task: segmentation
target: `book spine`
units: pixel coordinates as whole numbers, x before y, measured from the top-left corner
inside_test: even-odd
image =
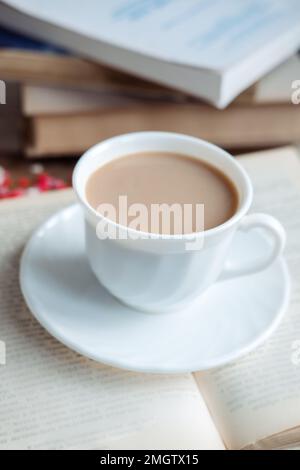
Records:
[[[25,150],[28,157],[42,156],[77,155],[83,152],[88,148],[98,142],[116,135],[132,132],[153,130],[174,132],[187,134],[207,140],[229,149],[255,148],[289,144],[299,141],[300,113],[296,106],[290,105],[246,106],[232,106],[226,110],[220,111],[205,105],[156,105],[147,107],[140,107],[82,114],[49,116],[43,115],[26,119],[30,130],[30,139]],[[285,119],[283,124],[282,118],[283,114]]]

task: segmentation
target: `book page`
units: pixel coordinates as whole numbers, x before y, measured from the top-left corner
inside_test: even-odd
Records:
[[[20,254],[33,229],[52,213],[73,201],[73,191],[67,190],[44,195],[0,203],[0,406],[0,449],[197,449],[219,449],[224,447],[192,375],[146,375],[117,370],[89,360],[68,349],[53,338],[39,325],[26,307],[20,291],[18,276]]]
[[[270,151],[247,157],[241,157],[240,162],[248,172],[253,182],[255,198],[252,210],[270,213],[281,221],[287,232],[287,244],[285,255],[289,268],[292,284],[290,304],[284,320],[272,337],[258,349],[235,363],[208,373],[197,374],[197,380],[219,430],[228,448],[235,449],[242,448],[262,439],[282,432],[300,426],[300,253],[300,163],[298,153],[293,149],[287,149]]]
[[[36,0],[6,0],[5,3],[39,19],[59,26],[87,37],[168,61],[217,70],[221,70],[244,60],[245,56],[250,56],[266,45],[277,41],[279,37],[285,35],[299,24],[300,15],[298,0],[226,0],[111,0],[107,3],[96,0],[89,0],[88,7],[79,0],[53,0],[47,3]]]

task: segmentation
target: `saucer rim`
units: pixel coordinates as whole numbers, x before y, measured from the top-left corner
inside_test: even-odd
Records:
[[[228,354],[217,360],[194,363],[187,367],[175,366],[163,366],[139,365],[135,366],[126,360],[112,360],[107,356],[99,354],[93,354],[87,351],[86,348],[74,343],[56,331],[46,319],[46,315],[40,315],[41,309],[35,304],[34,295],[32,295],[26,285],[26,270],[29,264],[28,262],[31,253],[34,248],[34,243],[37,237],[40,237],[41,232],[45,232],[48,225],[52,226],[55,219],[63,217],[66,213],[75,211],[80,209],[80,205],[75,203],[57,211],[35,229],[26,244],[21,255],[19,273],[19,281],[21,292],[29,310],[34,317],[43,328],[53,337],[68,348],[83,356],[88,358],[96,362],[112,367],[139,373],[160,374],[176,374],[202,372],[222,367],[242,358],[249,353],[256,349],[261,345],[275,332],[282,320],[287,310],[290,301],[291,285],[291,280],[286,260],[281,256],[274,262],[279,264],[285,283],[285,287],[282,301],[280,307],[269,326],[254,340],[247,345],[236,350]],[[142,310],[138,312],[142,315],[150,315]],[[113,297],[111,293],[107,291],[109,295]]]

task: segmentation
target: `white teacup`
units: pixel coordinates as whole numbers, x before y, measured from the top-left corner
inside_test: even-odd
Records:
[[[253,200],[253,190],[249,177],[237,161],[228,153],[214,145],[199,139],[179,134],[156,132],[141,132],[116,137],[96,145],[87,151],[77,163],[73,176],[73,186],[84,212],[86,235],[86,250],[91,268],[102,285],[121,301],[135,308],[147,311],[161,313],[181,308],[201,294],[215,282],[260,271],[268,267],[281,253],[285,244],[285,232],[281,224],[273,216],[262,214],[247,214]],[[97,169],[108,162],[131,154],[145,151],[170,152],[192,156],[216,167],[229,177],[236,187],[239,195],[238,209],[234,215],[221,226],[192,235],[153,235],[143,238],[133,229],[115,224],[96,212],[87,201],[85,191],[89,176]],[[229,249],[237,230],[249,231],[258,227],[264,229],[272,240],[269,253],[258,260],[243,262],[238,266],[231,266],[228,257]],[[97,227],[104,222],[119,230],[122,235],[115,239],[98,239]],[[187,249],[193,239],[202,247],[198,249]]]

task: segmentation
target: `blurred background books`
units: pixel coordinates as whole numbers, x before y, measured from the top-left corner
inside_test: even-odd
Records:
[[[291,103],[292,81],[300,77],[300,55],[292,55],[236,98],[226,109],[218,109],[195,95],[139,78],[127,73],[114,70],[101,64],[81,57],[51,43],[38,40],[7,28],[0,27],[0,79],[7,83],[7,104],[0,107],[0,151],[21,154],[31,158],[77,156],[98,141],[126,132],[149,130],[171,131],[185,133],[206,139],[233,151],[271,147],[300,142],[300,117],[299,108]]]

